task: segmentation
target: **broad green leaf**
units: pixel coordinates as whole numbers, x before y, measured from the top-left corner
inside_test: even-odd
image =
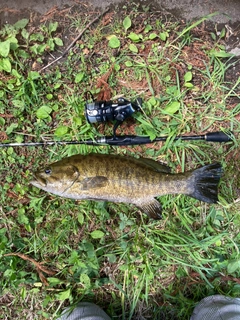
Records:
[[[91,237],[94,239],[99,239],[103,237],[104,235],[104,233],[100,230],[96,230],[92,232],[91,233]]]
[[[23,58],[26,59],[30,57],[29,53],[24,50],[20,49],[18,51],[18,56]]]
[[[24,110],[25,106],[25,105],[24,101],[18,99],[14,99],[13,101],[12,99],[12,103],[14,106],[22,111]]]
[[[62,39],[58,38],[60,37],[55,37],[54,40],[56,44],[56,45],[61,46],[63,46],[63,42]]]
[[[1,69],[9,73],[11,72],[11,63],[9,59],[7,58],[2,58],[0,61],[0,71]]]
[[[121,67],[119,63],[115,63],[114,66],[115,71],[119,72],[118,71],[122,68]]]
[[[50,22],[49,24],[49,28],[48,26],[49,29],[50,34],[51,33],[56,31],[58,26],[58,22],[57,21],[55,22]]]
[[[124,18],[126,19],[123,20],[123,25],[126,32],[131,26],[131,20],[128,16]]]
[[[165,78],[165,81],[168,82],[171,80],[171,76],[169,75],[168,74]]]
[[[6,40],[10,42],[10,50],[16,50],[18,47],[18,41],[16,37],[12,36],[10,37]]]
[[[35,34],[31,34],[29,39],[31,40],[29,41],[37,41],[42,42],[44,39],[44,37],[42,33],[33,33]]]
[[[59,126],[55,131],[54,135],[58,137],[61,137],[68,133],[68,129],[70,129],[66,126]]]
[[[118,269],[122,271],[127,271],[129,268],[129,266],[125,264],[121,265],[120,265]]]
[[[78,73],[75,77],[75,83],[78,83],[82,81],[85,75],[85,73],[83,72]]]
[[[150,139],[150,140],[154,140],[156,137],[156,132],[154,128],[152,126],[148,125],[147,126],[143,125],[143,127]]]
[[[22,19],[18,21],[14,24],[15,29],[21,29],[25,28],[29,21],[28,19]]]
[[[109,39],[109,47],[114,48],[119,48],[120,46],[120,40],[116,37],[118,36],[112,35]]]
[[[12,69],[12,70],[11,74],[18,79],[20,79],[22,77],[18,72],[16,69]]]
[[[224,27],[221,31],[220,36],[220,38],[224,38],[226,34],[226,31]]]
[[[133,41],[137,42],[142,40],[142,35],[141,34],[139,35],[135,33],[131,32],[128,37],[130,39]]]
[[[88,289],[91,285],[91,281],[88,275],[83,273],[83,274],[80,275],[80,282],[86,286]]]
[[[58,300],[64,301],[65,300],[69,298],[71,293],[71,291],[72,290],[68,289],[64,291],[63,291],[58,294],[56,294]]]
[[[147,33],[152,30],[152,26],[148,24],[147,24],[144,30],[144,33]]]
[[[6,133],[7,135],[11,134],[18,126],[18,124],[14,123],[12,123],[8,128],[7,126]]]
[[[130,67],[134,64],[130,61],[126,61],[125,64],[127,67]]]
[[[111,253],[109,254],[107,254],[106,257],[107,257],[109,262],[111,263],[115,263],[117,259],[116,255]]]
[[[171,114],[171,115],[175,113],[179,110],[180,106],[180,102],[176,101],[174,101],[172,102],[166,106],[164,110],[163,111],[164,113]]]
[[[9,53],[10,49],[10,42],[11,41],[7,40],[3,42],[0,42],[0,55],[3,57],[7,57]]]
[[[37,55],[39,52],[39,45],[35,43],[34,45],[30,47],[30,51]]]
[[[30,51],[34,52],[33,53],[37,55],[38,54],[40,54],[44,52],[47,46],[47,44],[40,44],[36,43],[30,47]]]
[[[152,40],[158,37],[159,36],[155,33],[151,33],[149,36],[149,39]]]
[[[25,214],[25,210],[22,208],[18,210],[18,212],[17,219],[20,224],[28,225],[29,224],[29,220],[27,216]]]
[[[48,277],[47,280],[51,285],[55,285],[63,283],[63,281],[57,278],[53,277]]]
[[[129,48],[132,52],[137,53],[138,53],[138,49],[135,44],[132,44],[132,42],[129,46]]]
[[[37,110],[36,114],[37,118],[42,119],[48,118],[50,113],[52,112],[52,108],[49,107],[45,105],[41,107]]]
[[[184,86],[188,88],[192,88],[195,86],[190,82],[186,82],[185,81]]]
[[[29,71],[28,75],[28,79],[33,80],[35,80],[39,78],[40,76],[40,74],[36,71]]]
[[[49,38],[47,42],[48,47],[49,45],[50,50],[52,50],[53,51],[55,47],[55,44],[53,39],[51,38]]]
[[[46,97],[48,100],[52,100],[53,96],[54,95],[50,93],[46,95]]]
[[[184,81],[187,82],[191,81],[192,79],[192,73],[193,72],[189,71],[185,73],[187,74],[184,75]]]
[[[216,39],[216,34],[212,32],[210,34],[213,40],[215,41]]]
[[[162,31],[159,35],[159,36],[162,41],[166,41],[167,37],[167,33],[164,32],[163,34]]]
[[[43,54],[46,49],[48,45],[49,44],[44,44],[46,43],[38,45],[36,46],[38,46],[37,49],[37,53],[40,53],[41,54],[42,52]],[[52,40],[52,42],[54,48],[54,44]]]
[[[73,121],[75,125],[80,126],[82,125],[82,118],[80,117],[73,117]]]
[[[227,270],[228,274],[233,274],[236,270],[240,269],[240,259],[236,260],[235,260],[229,263],[227,267]]]
[[[152,97],[146,102],[152,106],[156,106],[158,102],[158,99],[157,101],[155,97]]]
[[[3,126],[5,123],[5,119],[2,117],[0,117],[0,126]]]
[[[23,29],[21,33],[21,34],[24,39],[28,39],[29,37],[29,31],[28,33],[26,29]]]
[[[61,86],[62,85],[61,82],[58,82],[54,84],[54,89],[59,89]]]

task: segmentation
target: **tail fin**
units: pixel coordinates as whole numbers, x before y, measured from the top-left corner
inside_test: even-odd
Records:
[[[218,184],[220,180],[223,170],[222,172],[222,167],[220,163],[214,163],[202,167],[193,171],[192,175],[194,178],[195,183],[194,187],[194,191],[190,196],[202,201],[210,203],[217,203],[218,199]]]

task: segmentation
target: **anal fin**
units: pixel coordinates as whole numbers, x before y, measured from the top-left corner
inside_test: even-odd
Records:
[[[154,198],[149,201],[136,205],[151,218],[157,220],[163,219],[162,218],[162,214],[161,216],[162,210],[161,204]]]

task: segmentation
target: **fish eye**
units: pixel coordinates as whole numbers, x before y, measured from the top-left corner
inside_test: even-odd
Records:
[[[50,168],[46,168],[45,170],[45,174],[50,175],[52,171]]]

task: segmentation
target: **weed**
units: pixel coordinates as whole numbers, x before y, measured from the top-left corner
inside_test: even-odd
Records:
[[[0,86],[0,140],[17,142],[54,139],[66,140],[91,139],[102,134],[111,135],[112,129],[110,125],[91,125],[87,123],[84,114],[86,92],[90,91],[96,97],[124,94],[128,99],[143,98],[143,112],[134,114],[134,120],[129,120],[120,127],[120,133],[147,135],[151,138],[168,135],[167,142],[143,146],[130,147],[88,146],[84,145],[41,148],[10,148],[1,150],[1,178],[0,185],[1,197],[0,244],[1,304],[5,318],[30,317],[45,319],[57,317],[65,306],[83,300],[93,301],[106,309],[113,319],[160,319],[189,319],[194,306],[199,300],[207,295],[218,293],[236,297],[239,292],[239,180],[239,99],[237,103],[231,101],[239,98],[239,79],[233,83],[224,81],[226,72],[233,62],[224,48],[224,31],[207,33],[201,26],[206,17],[187,25],[174,21],[172,17],[135,4],[132,8],[122,7],[122,17],[112,11],[99,23],[90,28],[62,60],[40,73],[41,68],[56,56],[64,42],[59,31],[64,27],[60,17],[55,21],[34,26],[26,18],[13,25],[5,25],[0,32]],[[41,165],[78,153],[86,154],[90,152],[123,154],[134,156],[145,156],[168,163],[174,173],[193,169],[208,162],[220,161],[226,171],[220,184],[219,204],[214,205],[204,204],[194,199],[182,196],[165,196],[160,198],[163,208],[163,221],[150,221],[133,206],[105,202],[77,201],[60,198],[31,187],[29,183],[33,171]],[[173,139],[178,135],[230,129],[234,131],[236,138],[233,142],[222,145],[201,142],[187,142]],[[79,32],[88,19],[85,14],[77,12],[73,17],[66,17],[71,35]]]

